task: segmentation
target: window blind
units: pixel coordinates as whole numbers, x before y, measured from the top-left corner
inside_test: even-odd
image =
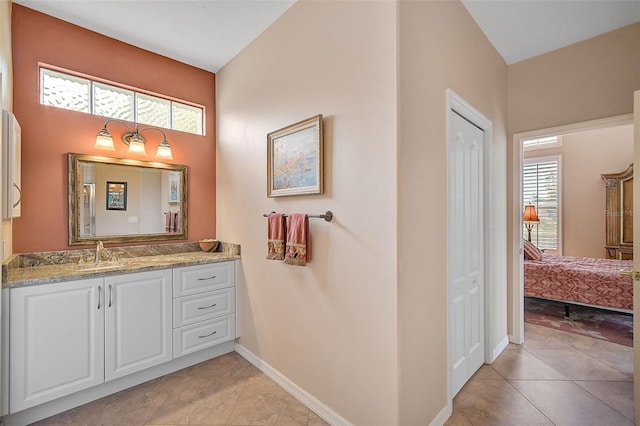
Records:
[[[523,169],[523,199],[524,205],[535,205],[540,221],[532,230],[532,242],[541,249],[558,250],[559,244],[559,222],[558,218],[559,204],[558,190],[559,162],[556,158],[537,161],[534,159],[525,163]],[[526,228],[523,235],[527,236]]]

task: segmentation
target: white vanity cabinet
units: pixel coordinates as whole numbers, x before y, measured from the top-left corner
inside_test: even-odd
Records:
[[[10,414],[3,419],[8,426],[28,424],[59,412],[232,351],[236,335],[235,260],[214,263],[116,274],[103,277],[53,283],[10,287],[8,307],[3,313],[9,324],[9,362],[3,365],[2,374],[9,377],[9,402],[2,401],[4,410]]]
[[[236,338],[235,306],[235,273],[234,262],[222,262],[220,263],[175,268],[173,272],[173,292],[174,344],[173,351],[174,359]]]
[[[14,288],[10,295],[10,411],[15,412],[172,360],[171,269],[167,269],[44,285]]]
[[[10,291],[10,411],[15,412],[102,383],[104,379],[104,291],[102,277],[56,284],[15,288]]]

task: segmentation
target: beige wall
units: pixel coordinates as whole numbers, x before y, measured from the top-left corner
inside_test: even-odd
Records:
[[[630,26],[583,41],[567,47],[508,66],[508,130],[509,134],[508,153],[508,223],[509,253],[516,253],[519,242],[519,230],[514,232],[514,225],[520,214],[519,202],[513,198],[513,189],[519,183],[519,177],[512,171],[519,160],[514,153],[512,139],[514,133],[550,128],[555,126],[576,123],[630,113],[633,109],[633,92],[640,88],[640,22]],[[511,261],[509,267],[509,301],[512,300],[511,288],[519,282],[517,269]],[[511,302],[509,308],[509,318],[513,317]],[[511,322],[508,329],[513,332]]]
[[[398,418],[397,395],[398,370],[397,345],[396,174],[396,5],[392,2],[299,2],[217,74],[218,139],[217,144],[217,238],[242,244],[242,268],[246,284],[237,289],[243,345],[348,421],[360,425],[394,425]],[[325,191],[323,195],[266,198],[266,135],[270,132],[319,113],[324,114]],[[330,209],[336,214],[332,223],[312,218],[313,261],[304,268],[265,259],[267,222],[262,214],[273,210],[286,213],[297,212],[319,213]]]
[[[633,92],[640,87],[640,22],[639,23],[523,61],[510,65],[508,69],[508,96],[509,118],[508,127],[511,133],[516,133],[625,114],[632,111],[633,103]]]
[[[561,155],[561,172],[562,184],[561,188],[562,206],[562,241],[563,255],[569,256],[605,258],[605,196],[604,183],[600,174],[622,172],[633,162],[633,125],[628,125],[568,134],[562,137],[562,146],[554,149],[527,151],[523,154],[525,158],[539,157],[553,155]]]
[[[505,192],[506,65],[459,2],[299,2],[249,47],[218,73],[218,234],[221,239],[241,242],[246,287],[239,290],[243,345],[350,422],[369,425],[428,424],[447,406],[446,303],[446,138],[446,88],[452,88],[494,122],[490,200],[493,238],[490,286],[492,290],[490,322],[492,347],[506,337],[506,271]],[[327,194],[320,196],[274,199],[265,198],[266,133],[316,113],[325,113]],[[312,222],[315,260],[304,270],[265,260],[266,222],[261,213],[271,211],[324,211],[329,208],[336,214],[335,223]]]
[[[506,337],[506,235],[504,227],[506,194],[505,170],[506,83],[507,67],[460,2],[401,2],[399,21],[399,113],[400,127],[399,158],[399,254],[400,358],[400,425],[427,424],[447,403],[447,294],[446,125],[446,88],[452,89],[493,122],[494,138],[492,147],[491,190],[486,196],[492,220],[491,233],[493,237],[491,276],[486,283],[493,293],[487,303],[490,308],[491,348]]]

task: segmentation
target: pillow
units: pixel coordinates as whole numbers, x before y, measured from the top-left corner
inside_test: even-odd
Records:
[[[535,245],[528,241],[524,241],[524,258],[528,260],[534,260],[538,261],[542,260],[542,253],[540,249],[535,246]]]

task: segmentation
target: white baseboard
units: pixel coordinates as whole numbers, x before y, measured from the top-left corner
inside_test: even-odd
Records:
[[[492,353],[492,358],[489,363],[491,363],[496,360],[499,355],[504,351],[509,344],[509,336],[505,335],[501,341],[493,348]]]
[[[312,395],[297,385],[277,370],[254,354],[241,344],[235,343],[235,351],[283,388],[306,406],[331,425],[338,426],[351,426],[352,424]]]
[[[452,414],[452,408],[449,404],[442,408],[442,409],[436,416],[429,424],[429,426],[443,426]]]

